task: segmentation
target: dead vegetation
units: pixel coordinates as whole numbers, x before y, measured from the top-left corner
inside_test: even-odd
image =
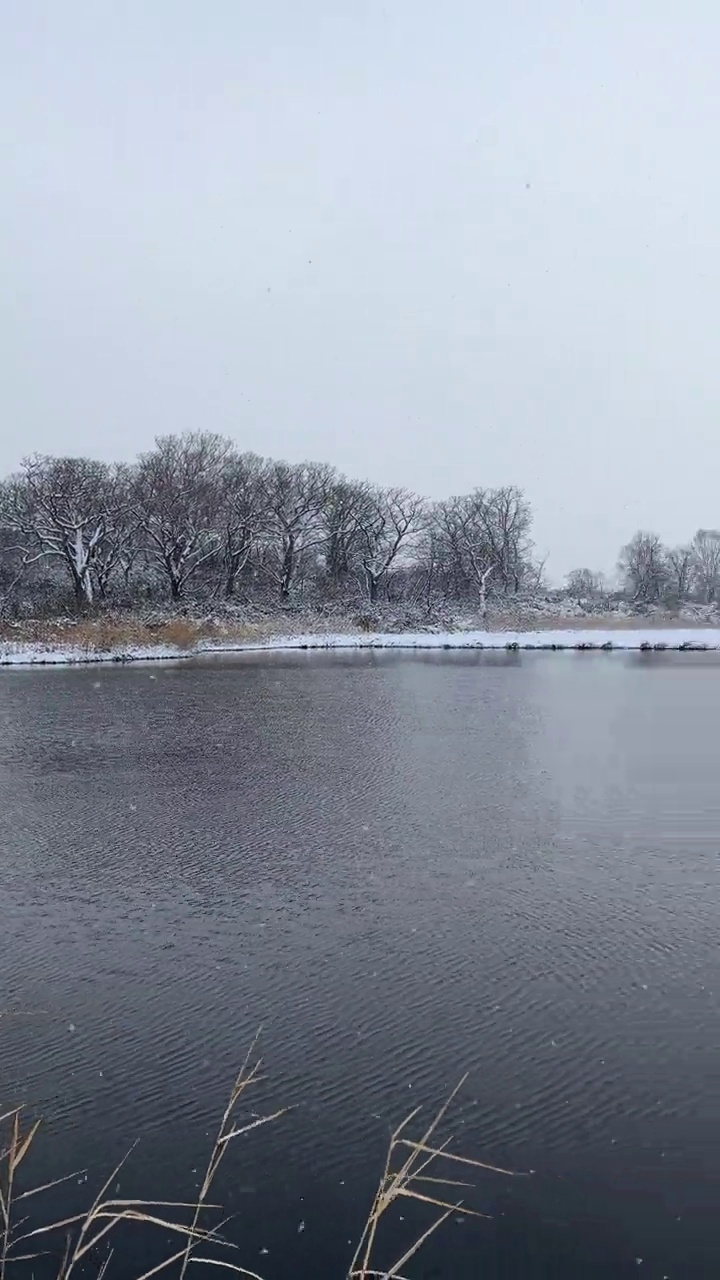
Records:
[[[253,1109],[246,1120],[240,1112],[247,1095],[262,1079],[262,1060],[255,1057],[257,1036],[235,1081],[209,1157],[197,1199],[194,1203],[120,1199],[109,1193],[128,1156],[110,1173],[87,1210],[44,1225],[32,1226],[26,1214],[27,1202],[78,1176],[78,1171],[56,1181],[22,1190],[20,1185],[22,1168],[39,1132],[40,1121],[25,1123],[22,1107],[0,1115],[0,1280],[9,1280],[19,1264],[26,1264],[29,1275],[36,1260],[57,1258],[56,1280],[70,1280],[81,1273],[83,1262],[98,1255],[98,1245],[107,1251],[99,1272],[101,1280],[111,1271],[114,1231],[123,1224],[158,1228],[171,1242],[166,1257],[136,1278],[146,1280],[172,1267],[179,1280],[186,1280],[191,1266],[219,1267],[250,1280],[263,1279],[238,1261],[237,1248],[219,1233],[226,1223],[210,1225],[221,1209],[212,1199],[212,1190],[230,1142],[256,1128],[279,1119],[286,1109],[259,1115]],[[452,1136],[438,1142],[436,1134],[465,1077],[415,1141],[408,1136],[408,1128],[421,1109],[417,1107],[391,1134],[384,1169],[345,1280],[407,1280],[405,1268],[429,1237],[456,1211],[478,1218],[488,1217],[466,1207],[463,1197],[473,1185],[462,1177],[449,1177],[438,1165],[448,1161],[464,1175],[473,1169],[512,1177],[512,1172],[451,1152]],[[435,1210],[433,1218],[395,1260],[379,1262],[378,1228],[392,1208],[409,1200]]]
[[[413,1110],[391,1135],[384,1169],[359,1242],[352,1260],[347,1280],[403,1280],[403,1270],[431,1235],[454,1213],[462,1209],[464,1215],[480,1218],[489,1216],[467,1208],[460,1193],[472,1188],[473,1183],[436,1172],[440,1161],[452,1162],[467,1173],[471,1168],[512,1177],[512,1171],[458,1155],[449,1150],[452,1137],[435,1146],[435,1134],[449,1107],[467,1078],[463,1077],[417,1141],[407,1137],[408,1126],[419,1115],[420,1107]],[[397,1204],[409,1199],[440,1211],[396,1260],[378,1269],[376,1254],[378,1228],[385,1215]]]
[[[287,611],[247,616],[220,612],[206,616],[191,616],[173,613],[149,615],[110,613],[87,616],[0,622],[0,645],[8,649],[26,647],[90,657],[113,654],[118,656],[144,650],[171,649],[184,654],[209,646],[218,648],[260,644],[284,637],[331,634],[412,633],[438,633],[460,634],[474,629],[494,632],[609,631],[718,628],[718,616],[683,616],[677,612],[659,611],[637,614],[614,611],[582,614],[544,613],[536,608],[494,611],[486,617],[412,614],[403,611],[379,609],[375,613],[347,614]]]
[[[631,614],[612,612],[594,614],[546,615],[535,613],[499,613],[486,620],[485,629],[492,632],[561,630],[566,631],[638,631],[666,629],[718,629],[718,618],[696,617],[682,617],[676,612],[658,612],[643,614]]]
[[[0,641],[17,645],[35,645],[48,650],[69,650],[91,654],[130,652],[137,649],[169,647],[185,652],[193,650],[204,641],[219,643],[250,643],[269,638],[273,633],[272,628],[260,624],[222,623],[216,624],[204,619],[172,617],[159,621],[144,621],[138,618],[101,617],[94,619],[32,620],[0,626]]]
[[[356,631],[353,618],[324,618],[319,614],[289,613],[245,618],[231,615],[196,617],[172,614],[145,618],[131,614],[102,614],[92,617],[49,619],[29,619],[16,622],[0,621],[0,645],[19,647],[32,646],[49,651],[71,651],[82,655],[123,654],[143,649],[159,649],[167,647],[186,653],[208,644],[219,647],[263,643],[276,637]]]
[[[179,1268],[180,1280],[184,1280],[191,1264],[219,1265],[240,1275],[251,1277],[255,1274],[228,1260],[203,1257],[198,1250],[215,1243],[230,1247],[218,1234],[218,1229],[203,1225],[208,1212],[219,1207],[209,1201],[211,1189],[230,1142],[253,1129],[281,1117],[283,1109],[242,1122],[239,1112],[245,1093],[261,1080],[261,1059],[252,1060],[256,1045],[254,1041],[235,1081],[212,1148],[197,1201],[193,1204],[163,1201],[119,1199],[108,1194],[128,1156],[113,1169],[86,1211],[27,1230],[28,1219],[18,1215],[18,1206],[68,1180],[77,1177],[77,1171],[60,1180],[18,1191],[18,1176],[38,1133],[40,1120],[24,1126],[22,1108],[15,1108],[0,1117],[0,1280],[5,1280],[16,1264],[31,1263],[56,1254],[58,1238],[64,1242],[56,1272],[56,1280],[68,1280],[80,1270],[82,1262],[104,1242],[110,1249],[99,1273],[104,1277],[112,1257],[110,1235],[122,1224],[142,1224],[159,1228],[181,1243],[162,1262],[136,1279],[145,1280],[173,1265]]]

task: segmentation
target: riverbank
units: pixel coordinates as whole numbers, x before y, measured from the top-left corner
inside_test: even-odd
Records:
[[[350,630],[275,631],[267,627],[254,626],[214,634],[201,626],[182,622],[159,630],[156,637],[133,633],[116,635],[109,629],[68,628],[54,636],[0,641],[0,666],[67,665],[191,659],[211,654],[300,650],[452,650],[631,651],[691,651],[720,650],[720,627],[682,625],[630,627],[624,625],[544,627],[523,630],[509,629],[485,629],[382,632]]]

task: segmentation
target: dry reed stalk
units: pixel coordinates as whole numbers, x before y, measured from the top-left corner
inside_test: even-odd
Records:
[[[120,1172],[130,1152],[118,1164],[106,1180],[87,1211],[17,1234],[24,1221],[15,1223],[14,1206],[77,1176],[77,1172],[18,1194],[16,1188],[17,1171],[29,1152],[40,1125],[37,1120],[24,1130],[21,1123],[22,1108],[16,1108],[0,1116],[0,1134],[5,1124],[9,1136],[0,1148],[0,1280],[5,1280],[11,1263],[31,1261],[49,1253],[42,1246],[42,1238],[61,1230],[67,1233],[65,1251],[57,1273],[57,1280],[70,1280],[82,1260],[120,1224],[136,1222],[156,1226],[182,1238],[182,1246],[136,1280],[148,1280],[171,1265],[180,1264],[180,1276],[183,1280],[191,1263],[219,1266],[252,1280],[262,1280],[255,1272],[225,1260],[196,1256],[196,1249],[203,1244],[229,1244],[218,1236],[218,1228],[207,1230],[199,1225],[203,1212],[220,1207],[209,1201],[210,1190],[231,1140],[280,1117],[285,1108],[241,1124],[237,1120],[238,1105],[248,1089],[260,1081],[261,1058],[249,1065],[258,1040],[256,1036],[235,1081],[212,1149],[199,1195],[194,1203],[107,1198],[108,1189]],[[193,1212],[189,1226],[176,1218],[184,1209]],[[110,1253],[102,1265],[101,1276],[105,1275],[110,1259]],[[16,1252],[20,1244],[31,1251]]]
[[[7,1140],[0,1148],[0,1280],[5,1280],[11,1263],[32,1261],[49,1253],[42,1246],[43,1237],[60,1230],[67,1232],[65,1251],[57,1273],[57,1280],[71,1280],[78,1266],[120,1223],[140,1223],[156,1226],[181,1238],[183,1244],[135,1280],[149,1280],[172,1265],[179,1265],[179,1280],[185,1280],[190,1264],[223,1268],[248,1280],[262,1280],[257,1273],[229,1260],[198,1254],[199,1246],[210,1244],[228,1246],[215,1229],[200,1226],[203,1213],[220,1207],[209,1200],[211,1189],[231,1140],[284,1115],[285,1108],[238,1124],[238,1107],[247,1090],[262,1080],[260,1057],[251,1065],[258,1038],[256,1034],[233,1086],[213,1145],[197,1200],[189,1203],[107,1198],[108,1190],[127,1160],[129,1152],[109,1175],[87,1211],[17,1235],[24,1221],[15,1222],[13,1209],[17,1204],[78,1176],[77,1172],[18,1194],[15,1178],[37,1135],[39,1120],[23,1128],[20,1107],[0,1116],[0,1136],[6,1126]],[[448,1151],[452,1137],[436,1144],[436,1131],[467,1077],[462,1078],[417,1141],[405,1136],[407,1127],[421,1109],[416,1107],[391,1134],[383,1172],[346,1280],[407,1280],[401,1271],[452,1213],[462,1209],[466,1215],[485,1219],[488,1215],[469,1209],[450,1189],[467,1189],[473,1184],[429,1172],[436,1161],[447,1160],[462,1166],[513,1177],[514,1172]],[[379,1224],[390,1208],[404,1197],[440,1209],[439,1215],[389,1267],[379,1268],[374,1259]],[[112,1255],[111,1249],[100,1268],[98,1280],[104,1280]],[[193,1213],[189,1225],[177,1217],[184,1209]],[[30,1252],[17,1253],[18,1245],[30,1246]]]
[[[261,1080],[260,1071],[262,1059],[258,1058],[254,1065],[250,1066],[259,1036],[258,1031],[251,1045],[233,1086],[210,1156],[196,1205],[191,1228],[194,1232],[216,1175],[231,1140],[283,1115],[287,1109],[283,1108],[267,1116],[259,1117],[248,1123],[238,1127],[234,1120],[238,1105],[246,1090]],[[181,1267],[180,1280],[184,1280],[189,1262],[208,1262],[208,1259],[193,1259],[192,1254],[194,1240],[192,1234],[188,1239]],[[230,1268],[248,1276],[253,1274],[236,1267]]]
[[[444,1188],[470,1188],[472,1184],[441,1176],[434,1176],[425,1172],[439,1159],[457,1162],[461,1165],[508,1176],[514,1176],[512,1171],[448,1152],[452,1136],[437,1146],[432,1145],[433,1136],[468,1076],[464,1076],[435,1115],[419,1141],[413,1141],[404,1136],[407,1126],[421,1110],[416,1107],[391,1134],[384,1169],[358,1245],[350,1265],[347,1280],[404,1280],[401,1270],[414,1256],[426,1241],[453,1213],[463,1207],[463,1214],[484,1219],[489,1216],[464,1207],[462,1198],[451,1201],[426,1193],[425,1186]],[[403,1197],[436,1207],[442,1210],[432,1223],[391,1266],[380,1269],[375,1265],[374,1256],[378,1226],[388,1210]],[[399,1155],[401,1165],[395,1167]]]

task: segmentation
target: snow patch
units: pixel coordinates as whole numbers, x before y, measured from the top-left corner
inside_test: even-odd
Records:
[[[79,648],[50,649],[36,644],[0,643],[0,665],[7,666],[92,664],[96,663],[186,659],[204,654],[218,653],[305,650],[377,649],[384,650],[600,650],[612,651],[645,650],[720,650],[720,628],[659,628],[640,630],[593,630],[572,629],[537,631],[474,631],[435,633],[428,632],[347,634],[338,633],[279,636],[266,641],[233,644],[205,641],[188,650],[168,645],[141,646],[97,652]]]

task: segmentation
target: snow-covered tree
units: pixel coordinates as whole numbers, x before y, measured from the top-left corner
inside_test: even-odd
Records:
[[[45,560],[56,560],[68,571],[77,600],[92,604],[95,590],[94,571],[104,549],[118,511],[120,500],[110,468],[100,462],[85,458],[54,458],[37,455],[24,461],[20,472],[5,486],[2,505],[2,525],[15,536],[15,548],[26,566]]]
[[[335,477],[334,470],[328,466],[313,463],[291,464],[282,461],[270,464],[264,473],[262,482],[266,509],[265,526],[266,531],[261,562],[262,570],[278,589],[282,602],[290,599],[303,559],[319,552],[324,543],[323,514]]]
[[[669,595],[679,605],[688,599],[692,591],[694,574],[693,567],[693,549],[691,545],[684,544],[668,549],[666,553],[666,561],[668,581],[667,588]]]
[[[222,533],[223,573],[223,590],[227,599],[234,595],[238,581],[250,558],[262,534],[268,530],[269,521],[265,479],[268,467],[264,460],[252,453],[230,455],[222,470],[219,514]]]
[[[208,433],[188,433],[184,435],[157,437],[155,449],[141,456],[132,480],[132,498],[137,527],[145,540],[150,558],[168,585],[172,601],[180,600],[190,578],[203,565],[218,554],[222,546],[221,509],[226,471],[234,455],[233,443],[219,435]]]
[[[531,549],[530,531],[532,518],[529,505],[522,491],[512,485],[497,489],[476,489],[470,493],[437,504],[434,510],[435,555],[438,565],[444,566],[451,594],[473,594],[484,612],[489,588],[500,594],[520,591],[531,567]]]
[[[699,529],[694,536],[691,546],[692,569],[697,593],[706,604],[720,599],[720,530]]]
[[[363,519],[369,515],[374,502],[372,486],[366,483],[350,481],[341,476],[330,485],[322,515],[324,588],[334,598],[362,573],[360,562]]]
[[[380,586],[384,584],[403,551],[407,551],[412,538],[420,532],[426,518],[426,505],[423,499],[410,491],[398,488],[386,489],[378,487],[369,489],[358,514],[359,530],[359,557],[369,600],[374,602],[378,597]]]
[[[624,579],[626,590],[634,602],[648,604],[660,602],[668,583],[669,576],[666,550],[657,534],[649,532],[639,531],[621,551],[618,563],[618,567]]]
[[[586,568],[579,568],[571,571],[566,578],[566,588],[568,595],[575,599],[582,600],[591,600],[597,596],[601,595],[604,589],[604,579],[602,574]]]

